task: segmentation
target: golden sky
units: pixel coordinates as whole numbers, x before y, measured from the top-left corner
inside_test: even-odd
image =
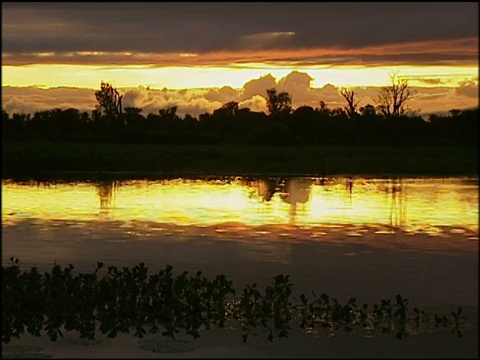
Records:
[[[277,78],[282,78],[294,71],[305,72],[313,78],[311,86],[315,88],[319,88],[329,84],[339,87],[356,87],[383,86],[389,83],[389,75],[398,71],[402,77],[407,78],[411,86],[434,87],[457,87],[463,82],[478,79],[478,66],[474,65],[455,66],[449,65],[419,66],[410,65],[369,67],[363,66],[276,66],[256,64],[244,64],[240,67],[232,66],[213,67],[201,66],[189,66],[150,67],[141,65],[131,66],[112,66],[57,64],[33,64],[22,66],[2,66],[3,86],[37,86],[45,88],[58,87],[76,87],[94,89],[98,88],[99,79],[111,82],[121,88],[134,88],[141,85],[159,89],[166,88],[179,90],[197,88],[220,88],[224,86],[228,86],[239,89],[248,81],[270,74]]]

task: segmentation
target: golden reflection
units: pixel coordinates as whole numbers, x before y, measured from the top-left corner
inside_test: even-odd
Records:
[[[105,218],[108,218],[111,213],[111,210],[115,194],[117,183],[113,181],[101,181],[96,184],[97,189],[97,193],[100,201],[100,209],[99,213]]]
[[[360,226],[378,226],[388,228],[400,228],[408,232],[433,231],[433,227],[444,226],[478,231],[478,185],[476,181],[457,179],[387,179],[383,180],[342,178],[325,180],[306,178],[277,178],[258,180],[236,179],[230,181],[180,180],[75,183],[38,184],[34,182],[22,183],[2,181],[2,215],[5,226],[23,219],[56,220],[104,220],[125,222],[134,221],[147,221],[158,224],[172,224],[180,226],[212,226],[231,224],[238,226],[249,226],[276,225],[302,227],[352,225],[351,234],[356,237]]]
[[[285,187],[285,192],[280,195],[281,199],[289,204],[290,204],[290,208],[289,213],[290,218],[289,222],[292,226],[296,224],[297,208],[297,204],[301,204],[299,205],[302,206],[302,210],[305,210],[305,205],[310,199],[310,195],[312,183],[310,179],[299,178],[301,179],[292,179],[287,181]]]

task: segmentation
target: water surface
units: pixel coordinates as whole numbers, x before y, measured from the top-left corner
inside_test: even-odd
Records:
[[[307,178],[285,179],[281,178],[259,179],[230,178],[226,179],[187,179],[148,181],[44,183],[19,183],[4,181],[2,185],[2,215],[5,227],[26,219],[34,219],[40,222],[49,220],[110,221],[126,222],[133,221],[146,221],[184,226],[207,226],[231,223],[250,226],[277,225],[300,227],[312,227],[337,225],[388,226],[410,231],[432,230],[447,226],[476,232],[478,228],[478,181],[474,179],[362,179],[340,178],[329,179]]]
[[[246,283],[269,283],[272,277],[281,273],[290,275],[296,289],[303,292],[326,292],[341,299],[353,296],[371,303],[398,294],[428,306],[478,306],[478,179],[454,178],[442,179],[288,178],[252,179],[240,178],[219,178],[215,179],[170,179],[151,181],[25,183],[2,181],[2,263],[6,263],[11,256],[19,258],[24,267],[34,266],[48,270],[55,262],[62,265],[74,264],[79,271],[93,271],[97,261],[116,266],[133,266],[141,262],[154,271],[162,269],[169,264],[179,271],[202,271],[208,275],[224,274],[240,286]]]

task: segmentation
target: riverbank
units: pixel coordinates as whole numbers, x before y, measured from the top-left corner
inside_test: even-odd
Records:
[[[261,174],[265,176],[282,175],[341,176],[478,176],[478,149],[473,147],[427,146],[397,147],[373,146],[294,146],[290,147],[217,145],[207,146],[159,145],[83,143],[9,142],[3,144],[3,155],[2,178],[35,178],[43,176],[54,179],[69,177],[74,178],[112,176],[118,178],[152,178],[168,175],[186,176],[191,175],[211,175],[250,176]]]

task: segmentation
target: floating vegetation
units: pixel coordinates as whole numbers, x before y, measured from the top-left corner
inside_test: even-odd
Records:
[[[11,258],[11,265],[2,268],[2,343],[6,344],[26,332],[39,338],[44,331],[53,342],[64,335],[61,330],[79,332],[81,339],[95,340],[95,335],[98,331],[112,338],[118,334],[134,332],[134,336],[142,339],[147,334],[161,333],[166,338],[175,339],[175,335],[182,330],[194,338],[200,337],[200,331],[212,328],[240,328],[244,343],[255,328],[267,329],[267,341],[286,337],[293,326],[298,326],[310,334],[316,329],[324,329],[333,334],[341,330],[349,332],[358,327],[367,331],[378,331],[395,334],[398,339],[402,339],[413,333],[448,328],[458,336],[462,336],[461,326],[464,319],[461,308],[451,312],[451,316],[427,315],[424,311],[414,308],[413,313],[409,312],[409,301],[398,294],[393,302],[386,298],[371,308],[366,304],[359,305],[353,297],[345,305],[323,293],[319,296],[312,292],[312,299],[302,293],[298,298],[294,297],[288,274],[273,277],[273,283],[261,291],[256,284],[248,285],[237,295],[233,283],[222,274],[209,281],[199,270],[193,277],[186,272],[174,276],[172,265],[150,276],[143,262],[133,268],[106,266],[99,262],[94,273],[74,273],[73,264],[63,268],[57,265],[42,275],[34,266],[28,271],[20,270],[18,259]],[[145,340],[141,345],[153,351],[161,351],[162,347],[156,347]],[[181,346],[177,351],[188,351],[187,343],[175,344]]]

